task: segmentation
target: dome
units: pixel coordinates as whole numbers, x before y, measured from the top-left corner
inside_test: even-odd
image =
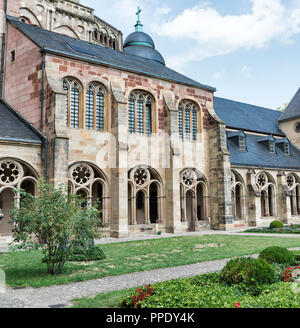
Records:
[[[131,46],[124,47],[124,52],[129,54],[142,57],[147,59],[154,60],[164,65],[165,65],[165,63],[164,59],[158,51],[148,46],[134,45],[129,45]]]
[[[154,49],[155,47],[154,43],[151,37],[147,34],[143,32],[133,32],[127,37],[124,43],[124,48],[131,45],[141,45],[150,47]]]
[[[139,17],[135,26],[135,32],[131,33],[125,40],[123,47],[124,48],[124,52],[133,55],[156,61],[163,65],[165,65],[164,59],[159,52],[155,50],[155,46],[153,41],[151,37],[147,34],[143,32],[143,25],[140,20],[141,9],[138,6],[138,10],[136,14]]]

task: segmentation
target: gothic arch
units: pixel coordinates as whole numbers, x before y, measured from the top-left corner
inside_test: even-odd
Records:
[[[97,206],[101,212],[101,218],[103,219],[103,223],[108,224],[108,202],[109,198],[108,194],[109,190],[108,180],[104,172],[98,167],[94,164],[90,162],[86,161],[77,161],[69,164],[69,170],[68,168],[69,176],[68,183],[69,189],[68,187],[69,192],[75,194],[79,194],[83,192],[86,196],[88,206]]]
[[[198,225],[198,221],[207,220],[208,216],[208,199],[209,195],[207,179],[205,177],[202,172],[195,168],[184,168],[180,173],[180,183],[181,205],[181,221],[188,222],[189,230],[194,231]]]
[[[256,175],[255,179],[256,185],[258,189],[261,194],[261,216],[264,217],[273,217],[277,216],[277,203],[276,199],[277,195],[276,190],[276,184],[274,178],[269,173],[265,171],[261,171]]]
[[[287,187],[290,193],[289,197],[290,199],[291,216],[296,216],[300,215],[300,179],[297,174],[296,174],[292,172],[288,174],[287,173],[286,184],[287,182]]]
[[[128,171],[128,204],[129,224],[133,225],[138,224],[147,224],[160,223],[164,221],[162,209],[163,209],[164,192],[164,188],[160,174],[154,169],[146,165],[138,165]]]
[[[231,182],[232,204],[232,210],[235,220],[244,220],[245,218],[246,206],[245,202],[246,196],[246,191],[244,179],[242,177],[237,171],[233,170],[231,172]]]
[[[35,195],[37,190],[37,183],[38,175],[35,169],[29,164],[25,162],[18,159],[10,158],[0,158],[0,211],[3,216],[0,223],[0,233],[12,233],[12,225],[9,223],[10,219],[10,210],[14,204],[19,207],[21,200],[21,195],[18,190],[21,188],[26,192],[30,193]]]

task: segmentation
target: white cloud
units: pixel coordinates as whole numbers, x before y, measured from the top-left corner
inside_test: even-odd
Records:
[[[186,9],[179,15],[172,20],[163,23],[156,27],[156,31],[160,36],[170,38],[179,43],[188,44],[184,47],[184,52],[179,51],[167,61],[173,66],[183,65],[189,61],[196,60],[200,60],[207,57],[231,53],[241,49],[259,49],[268,45],[271,41],[276,40],[287,42],[290,41],[293,34],[300,32],[300,5],[295,5],[289,8],[284,6],[281,0],[250,0],[252,3],[252,11],[248,14],[238,15],[222,15],[209,5],[204,6],[196,6],[190,9]]]
[[[163,6],[165,7],[160,7],[156,9],[156,14],[159,15],[166,15],[170,13],[171,12],[171,8],[168,6]]]

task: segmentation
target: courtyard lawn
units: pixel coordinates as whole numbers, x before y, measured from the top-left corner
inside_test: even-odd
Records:
[[[151,286],[154,290],[154,294],[143,301],[142,307],[153,308],[233,308],[237,307],[246,308],[300,308],[300,294],[292,283],[278,282],[270,285],[266,285],[262,293],[257,296],[253,296],[246,293],[241,290],[238,285],[229,286],[219,279],[219,273],[213,273],[196,276],[191,278],[172,280],[155,284]],[[113,292],[105,293],[92,297],[72,300],[75,308],[118,308],[122,307],[122,301],[125,297],[128,298],[135,294],[135,289],[129,289]]]
[[[96,262],[74,262],[66,263],[62,273],[58,275],[48,275],[46,266],[42,261],[42,253],[38,251],[5,253],[0,256],[0,269],[4,270],[6,274],[7,284],[12,287],[22,287],[31,286],[36,288],[44,286],[49,286],[57,284],[62,284],[100,278],[104,277],[161,268],[172,267],[187,264],[253,254],[258,253],[268,246],[296,247],[300,247],[300,238],[294,238],[264,237],[255,236],[211,235],[206,235],[202,236],[177,237],[106,244],[100,246],[104,251],[107,257],[107,260]]]

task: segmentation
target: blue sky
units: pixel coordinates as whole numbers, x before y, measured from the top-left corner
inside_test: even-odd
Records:
[[[122,31],[125,39],[128,34],[133,32],[136,21],[136,9],[138,5],[142,8],[141,18],[144,25],[144,31],[152,36],[157,49],[164,57],[168,66],[190,77],[199,82],[213,86],[217,89],[216,95],[222,97],[275,109],[284,103],[289,102],[300,86],[300,67],[299,63],[300,47],[300,0],[213,0],[209,1],[179,0],[81,0],[82,4],[95,8],[95,14]]]

